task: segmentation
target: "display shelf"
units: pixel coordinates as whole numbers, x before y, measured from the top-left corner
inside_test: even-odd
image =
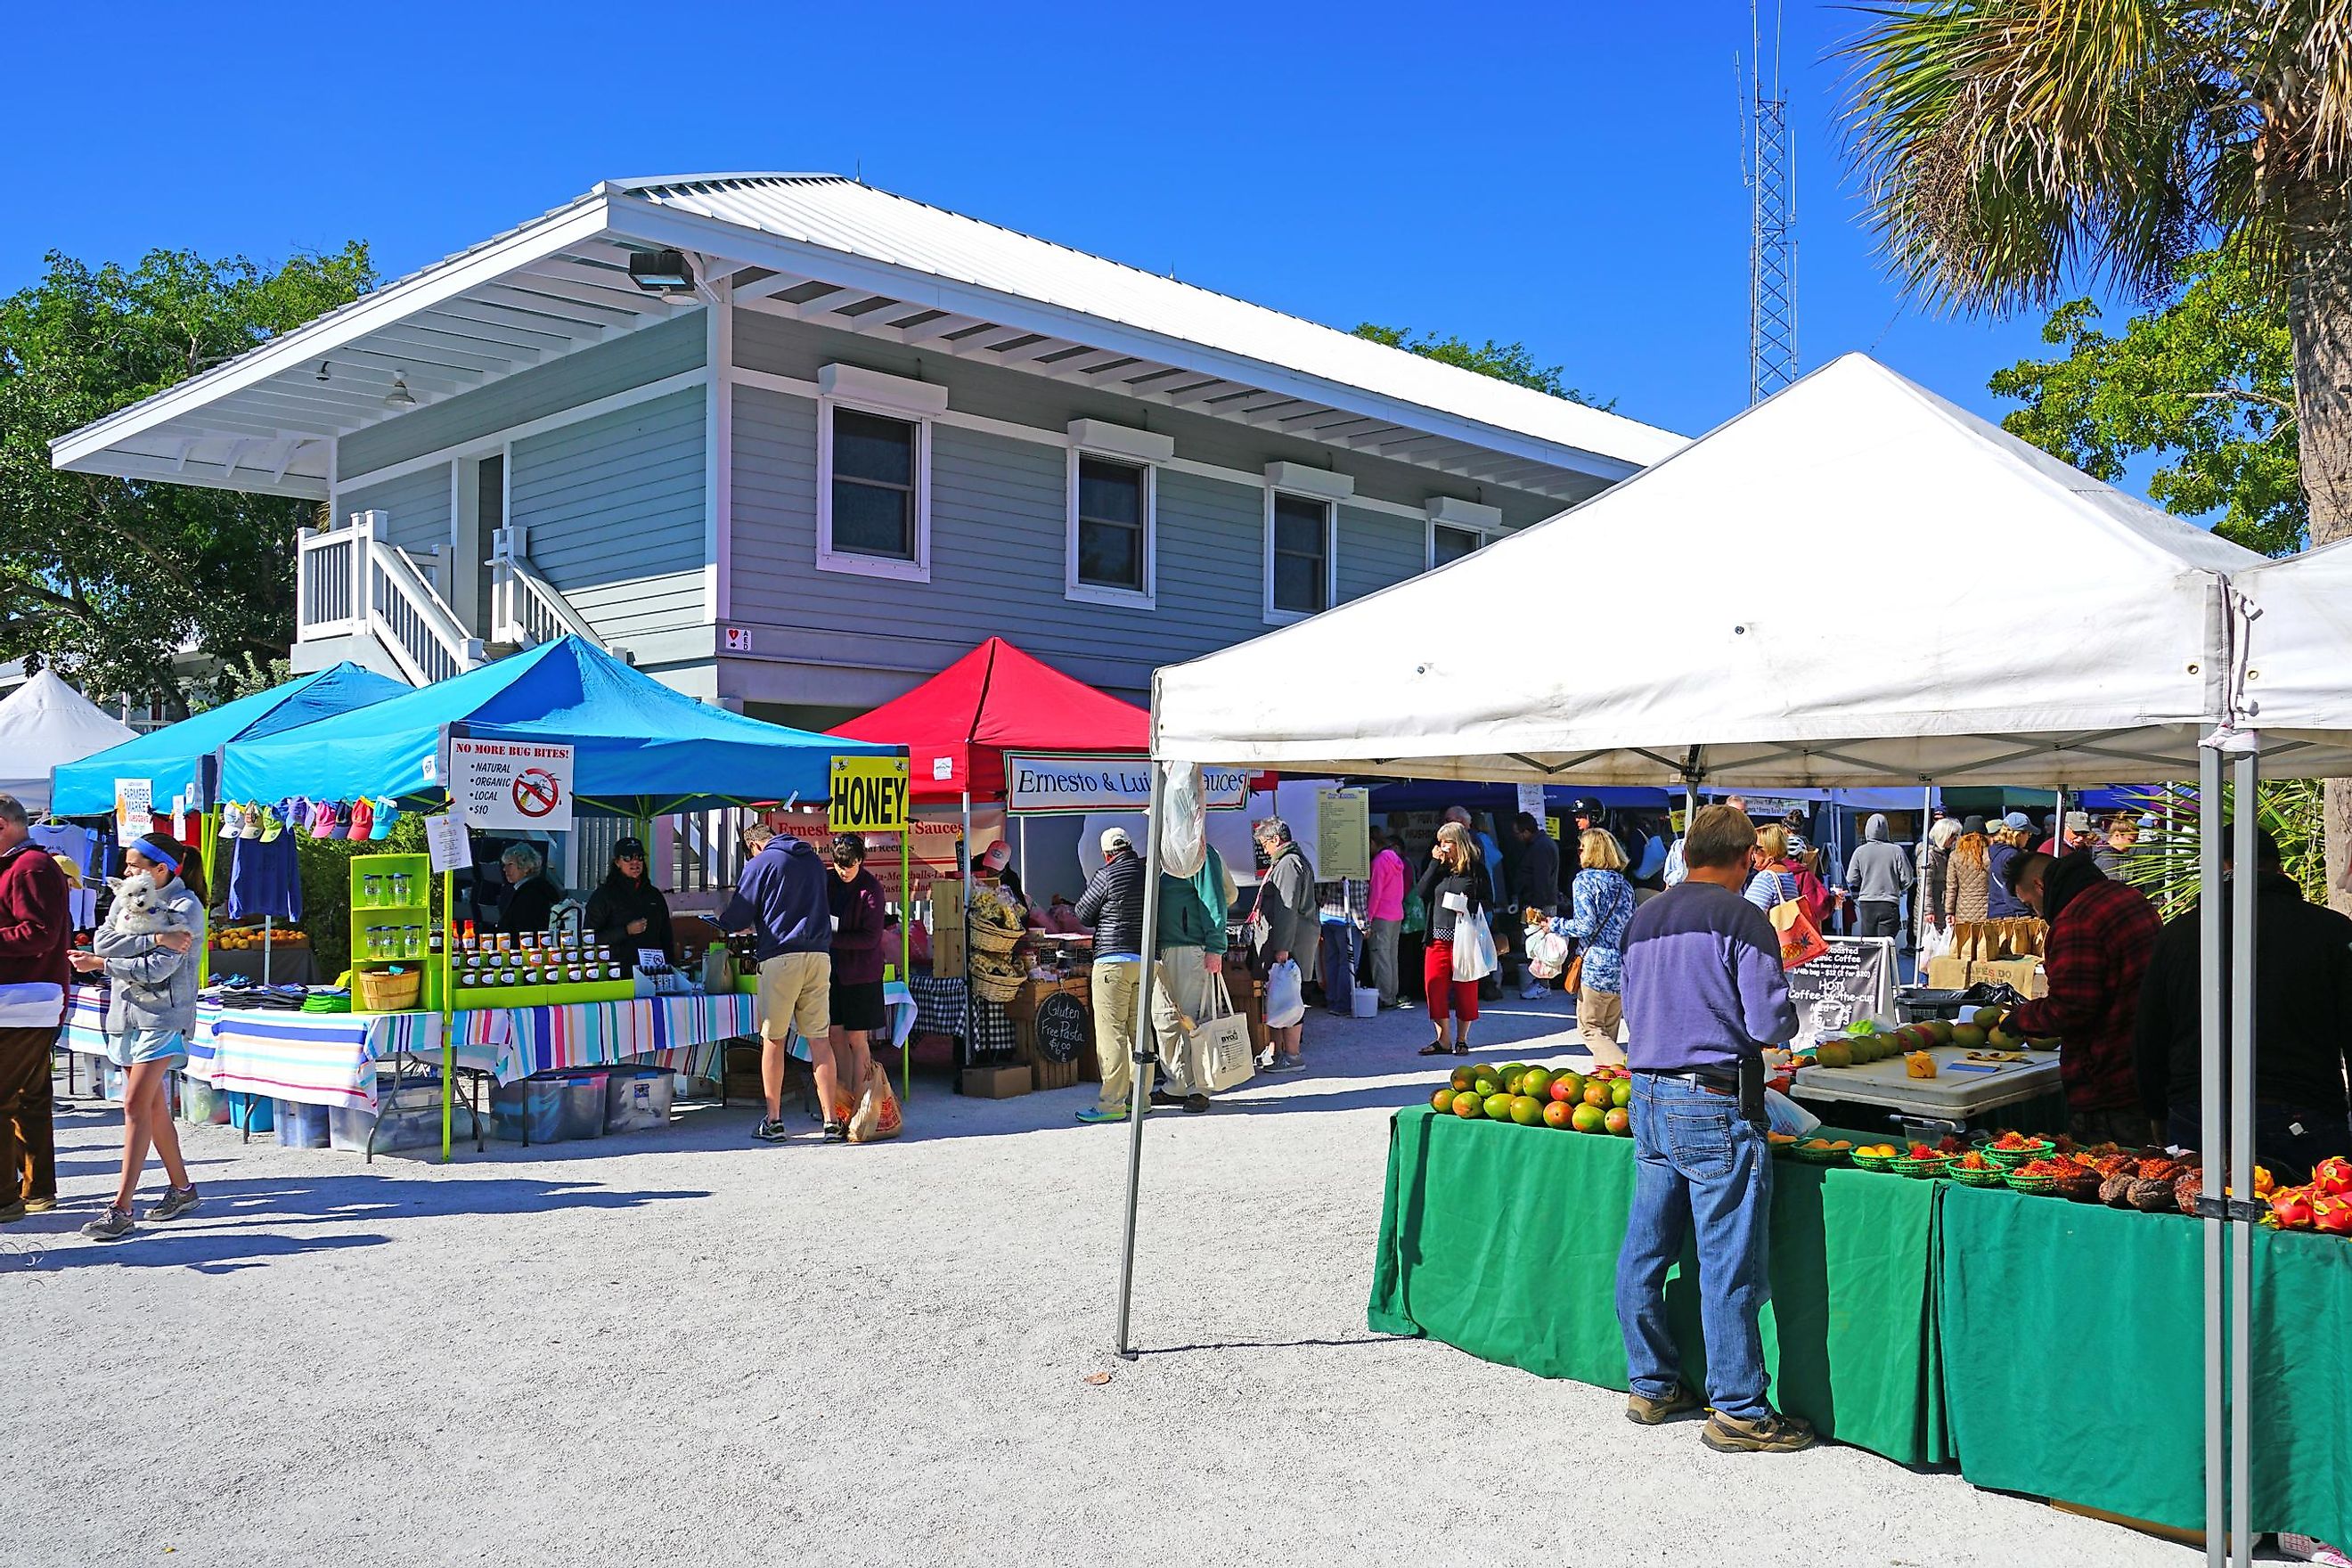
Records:
[[[444,982],[443,966],[433,948],[435,923],[431,906],[433,878],[428,857],[420,853],[353,856],[348,867],[350,961],[353,970],[381,971],[395,967],[417,969],[425,974],[416,1005],[417,1010],[435,1010],[441,1006]],[[377,931],[392,933],[385,951],[373,951]],[[408,898],[398,896],[401,878],[406,879]],[[416,951],[408,951],[407,938],[413,933]]]

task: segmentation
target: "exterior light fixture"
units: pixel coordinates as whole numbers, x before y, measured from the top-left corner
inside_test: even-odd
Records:
[[[632,280],[640,289],[657,294],[681,294],[693,292],[695,283],[693,269],[686,256],[678,249],[669,248],[652,252],[633,253],[629,258],[628,271]]]
[[[405,384],[404,373],[395,373],[393,386],[383,398],[384,405],[394,407],[414,406],[417,401]]]

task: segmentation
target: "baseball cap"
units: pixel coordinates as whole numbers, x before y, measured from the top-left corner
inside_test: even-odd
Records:
[[[2088,811],[2070,810],[2065,815],[2063,826],[2066,832],[2082,833],[2091,830],[2091,819]]]
[[[2031,820],[2022,811],[2013,811],[2007,814],[2002,819],[2004,827],[2019,830],[2031,830],[2032,825]]]
[[[1000,871],[1010,864],[1012,854],[1009,844],[1002,839],[991,845],[983,854],[982,863],[987,869]]]
[[[1107,857],[1116,849],[1122,847],[1132,849],[1133,846],[1130,835],[1122,827],[1113,826],[1104,830],[1100,837],[1100,850]]]

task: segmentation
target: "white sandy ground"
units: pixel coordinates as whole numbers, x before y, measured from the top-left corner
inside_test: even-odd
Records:
[[[2184,1566],[2193,1552],[1844,1447],[1780,1457],[1715,1456],[1687,1425],[1644,1431],[1623,1421],[1622,1395],[1484,1363],[1441,1344],[1372,1337],[1364,1327],[1390,1108],[1425,1099],[1437,1065],[1412,1056],[1426,1023],[1412,1012],[1359,1023],[1310,1016],[1307,1076],[1259,1081],[1206,1117],[1160,1112],[1149,1124],[1133,1365],[1110,1353],[1126,1129],[1074,1124],[1093,1086],[990,1103],[919,1079],[906,1141],[870,1148],[754,1144],[746,1109],[692,1110],[667,1132],[432,1162],[241,1144],[226,1128],[187,1134],[205,1209],[109,1246],[73,1234],[112,1188],[120,1115],[82,1110],[61,1120],[62,1210],[0,1231],[0,1310],[15,1337],[0,1441],[0,1563],[53,1568],[120,1563],[226,1564],[1256,1563],[1450,1563]],[[1481,1027],[1481,1058],[1560,1052],[1560,1013],[1515,1005]]]

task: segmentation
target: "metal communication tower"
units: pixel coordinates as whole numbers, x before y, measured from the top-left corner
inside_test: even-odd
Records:
[[[1792,383],[1799,374],[1795,247],[1790,234],[1793,216],[1793,151],[1787,127],[1787,102],[1780,85],[1780,7],[1775,0],[1773,65],[1769,88],[1761,66],[1761,35],[1756,0],[1751,0],[1751,53],[1744,158],[1751,202],[1749,332],[1750,405]]]

